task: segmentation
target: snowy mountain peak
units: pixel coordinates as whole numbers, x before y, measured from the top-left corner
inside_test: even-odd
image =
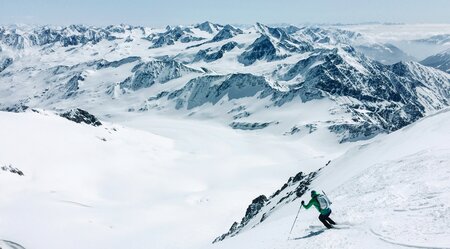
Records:
[[[197,28],[203,31],[207,32],[211,34],[217,33],[223,26],[221,25],[212,23],[208,21],[205,21],[205,22],[195,25],[195,28]]]
[[[226,24],[212,39],[211,42],[216,42],[224,40],[229,39],[238,35],[243,34],[243,32],[241,29],[233,27],[234,26],[230,25]]]

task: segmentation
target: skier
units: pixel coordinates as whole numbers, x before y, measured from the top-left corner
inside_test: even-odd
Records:
[[[312,190],[311,193],[311,199],[307,205],[306,206],[304,201],[301,202],[301,204],[305,209],[309,209],[313,204],[320,213],[319,217],[319,219],[328,229],[332,228],[334,227],[332,226],[337,224],[329,217],[332,211],[331,210],[329,206],[331,204],[327,197],[324,195],[318,194],[316,191]]]

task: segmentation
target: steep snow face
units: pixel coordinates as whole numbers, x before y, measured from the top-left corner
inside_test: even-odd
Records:
[[[420,62],[421,64],[439,69],[445,72],[450,73],[450,49],[440,53],[430,56],[426,58]]]
[[[256,245],[260,248],[398,248],[408,247],[421,248],[448,248],[450,244],[450,224],[446,218],[449,214],[450,182],[449,184],[450,147],[447,136],[441,136],[449,133],[450,121],[450,110],[446,109],[405,128],[352,149],[323,168],[309,186],[309,189],[324,190],[332,201],[332,218],[339,224],[344,224],[345,228],[323,231],[315,210],[301,210],[289,240],[289,231],[299,207],[300,199],[309,201],[309,191],[298,199],[295,189],[299,187],[292,179],[272,196],[279,195],[282,199],[275,199],[270,202],[262,197],[257,210],[241,229],[235,236],[214,244],[211,248],[248,248]]]
[[[262,95],[266,94],[263,90],[271,91],[271,89],[263,77],[249,74],[234,74],[229,76],[208,76],[194,79],[187,83],[184,88],[169,95],[168,94],[168,99],[177,98],[177,104],[176,108],[183,108],[185,105],[187,109],[189,109],[209,103],[215,104],[225,96],[227,96],[229,100],[238,99],[248,97],[252,97],[259,93]]]

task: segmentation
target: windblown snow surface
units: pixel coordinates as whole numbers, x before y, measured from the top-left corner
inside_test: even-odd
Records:
[[[58,248],[401,248],[405,246],[416,248],[450,248],[450,146],[449,142],[450,110],[446,109],[391,134],[377,137],[359,144],[351,143],[340,145],[325,137],[313,139],[319,142],[292,140],[262,133],[244,133],[206,122],[171,120],[155,116],[134,117],[121,125],[109,123],[96,127],[72,122],[46,111],[15,113],[0,112],[0,159],[2,164],[10,164],[25,172],[23,176],[0,171],[0,232],[4,248],[15,248],[11,241],[19,243],[24,247],[41,249]],[[242,215],[250,199],[262,193],[269,194],[297,171],[312,171],[324,165],[330,158],[333,162],[323,169],[311,188],[325,191],[333,201],[333,218],[338,222],[351,225],[349,229],[311,232],[310,226],[320,226],[315,210],[302,210],[289,240],[288,233],[298,209],[298,201],[287,205],[271,215],[265,222],[236,236],[214,244],[210,242]]]

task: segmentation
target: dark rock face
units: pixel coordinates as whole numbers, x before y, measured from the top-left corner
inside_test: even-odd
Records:
[[[265,35],[261,35],[249,48],[238,57],[238,61],[243,64],[247,66],[252,64],[258,60],[264,60],[270,61],[283,58],[282,56],[277,56],[276,53],[277,51],[274,44],[271,42],[269,37]]]
[[[195,28],[197,28],[201,30],[209,33],[212,34],[220,30],[224,26],[217,24],[215,24],[207,21],[205,22],[204,22],[195,26]]]
[[[13,165],[3,165],[5,166],[1,166],[0,169],[4,171],[19,175],[20,176],[24,176],[24,174],[21,170],[17,168],[12,166]]]
[[[262,35],[258,38],[238,57],[238,61],[246,66],[250,65],[259,60],[271,61],[285,58],[289,56],[293,53],[302,53],[313,50],[313,46],[307,42],[298,40],[292,37],[282,29],[269,27],[258,23],[256,27]]]
[[[236,28],[230,25],[226,25],[221,29],[217,35],[212,38],[210,42],[216,42],[231,38],[239,34],[243,34],[243,32],[241,29],[237,28]]]
[[[180,41],[182,43],[188,43],[190,42],[203,40],[204,38],[199,37],[195,37],[193,33],[190,29],[186,27],[182,27],[178,26],[173,28],[169,26],[166,28],[166,32],[155,34],[150,35],[150,36],[146,38],[154,43],[153,44],[150,48],[157,48],[170,45],[174,45],[176,41]]]
[[[84,81],[84,79],[81,75],[81,73],[77,73],[77,74],[69,79],[64,88],[66,91],[64,95],[65,99],[66,98],[72,97],[76,95],[78,90],[79,90],[79,81]]]
[[[278,209],[304,195],[308,189],[308,187],[317,175],[318,171],[305,174],[302,171],[293,177],[290,177],[286,183],[281,188],[277,190],[268,198],[264,195],[261,195],[254,199],[247,209],[244,216],[240,222],[234,222],[228,231],[228,232],[216,238],[213,243],[219,242],[227,238],[235,236],[246,229],[250,229],[265,221],[272,213]]]
[[[219,59],[223,57],[223,56],[226,52],[230,51],[238,45],[236,42],[229,42],[225,44],[216,52],[211,52],[211,49],[201,50],[197,53],[194,59],[194,62],[198,61],[203,60],[206,62],[211,62]]]
[[[120,83],[120,88],[125,89],[131,90],[135,91],[140,89],[149,87],[156,83],[164,83],[170,80],[178,78],[186,74],[191,73],[202,73],[202,71],[193,69],[188,67],[183,64],[171,59],[165,60],[156,60],[144,63],[141,63],[137,65],[132,69],[133,75],[129,77]]]
[[[250,74],[234,74],[225,76],[217,75],[201,76],[190,81],[181,89],[174,92],[168,96],[168,99],[177,99],[177,108],[179,109],[185,107],[189,109],[208,103],[215,104],[226,95],[227,95],[229,99],[238,99],[240,98],[254,96],[259,93],[266,93],[266,91],[272,92],[272,90],[268,84],[262,76],[257,76]]]
[[[29,106],[19,103],[14,105],[5,107],[1,109],[0,110],[2,111],[18,113],[24,112],[29,109]]]
[[[77,108],[78,109],[73,109],[66,112],[60,114],[60,116],[77,123],[83,123],[94,126],[101,126],[102,124],[95,116],[81,109]]]
[[[260,195],[259,197],[255,198],[252,202],[248,207],[246,211],[245,215],[243,219],[246,221],[247,221],[254,217],[260,211],[267,201],[267,197],[264,195]]]
[[[257,123],[239,122],[233,122],[229,125],[234,129],[247,130],[254,130],[263,129],[269,126],[272,123]]]
[[[13,59],[11,58],[6,58],[2,60],[0,60],[0,74],[3,71],[9,66],[13,63]]]
[[[108,68],[110,67],[117,68],[125,64],[132,63],[141,59],[141,57],[137,56],[131,56],[119,60],[117,61],[111,61],[111,62],[104,60],[99,61],[97,64],[97,69]]]

